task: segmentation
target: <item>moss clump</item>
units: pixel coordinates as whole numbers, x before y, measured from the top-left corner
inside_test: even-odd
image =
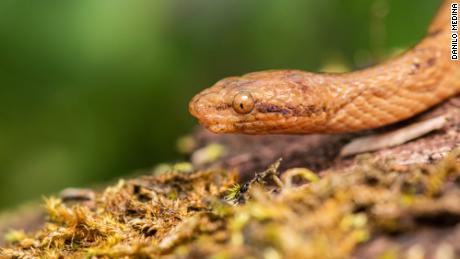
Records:
[[[250,257],[255,258],[350,258],[357,249],[379,236],[391,237],[396,234],[409,233],[423,226],[437,227],[456,225],[460,220],[459,185],[454,183],[460,179],[460,165],[456,159],[459,152],[454,152],[437,164],[406,167],[393,165],[389,162],[372,162],[364,157],[355,168],[345,172],[329,172],[321,180],[306,168],[290,169],[283,175],[278,170],[279,161],[247,183],[238,185],[236,172],[213,170],[189,173],[172,172],[121,182],[94,196],[94,203],[76,204],[70,205],[58,198],[49,198],[45,202],[49,220],[37,233],[14,231],[9,234],[9,246],[0,250],[0,254],[6,257],[140,257],[197,257],[228,258]],[[396,244],[385,249],[381,255],[385,257],[402,253]],[[443,251],[452,251],[450,244],[442,243]]]

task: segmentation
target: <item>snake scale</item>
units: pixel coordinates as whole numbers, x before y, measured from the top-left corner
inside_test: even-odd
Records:
[[[380,127],[409,118],[427,109],[460,92],[460,62],[451,60],[451,0],[442,3],[424,38],[410,50],[381,64],[361,70],[345,73],[313,73],[296,70],[274,70],[250,73],[242,76],[225,78],[196,95],[189,103],[189,111],[203,126],[216,133],[277,134],[295,134],[351,132]]]

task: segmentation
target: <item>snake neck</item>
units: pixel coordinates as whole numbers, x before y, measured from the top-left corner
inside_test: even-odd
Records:
[[[435,34],[439,32],[443,32],[448,34],[450,33],[451,15],[450,17],[451,11],[451,6],[454,1],[450,0],[444,0],[438,10],[429,27],[428,31],[428,35],[433,34]]]
[[[421,112],[447,98],[460,92],[460,62],[450,60],[451,29],[450,24],[451,1],[444,1],[429,28],[426,36],[414,47],[403,54],[374,67],[363,70],[345,74],[333,75],[335,83],[331,85],[331,91],[336,93],[334,97],[335,108],[331,112],[326,128],[328,132],[357,131],[370,128],[376,128],[408,118],[417,113]]]

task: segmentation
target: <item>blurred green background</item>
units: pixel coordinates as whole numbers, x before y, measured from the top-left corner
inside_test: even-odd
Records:
[[[389,54],[412,45],[422,37],[440,1],[426,0],[326,0],[156,0],[104,1],[92,0],[70,1],[22,1],[4,0],[0,5],[0,208],[7,208],[27,200],[34,199],[69,186],[83,186],[106,181],[162,161],[174,161],[183,159],[175,150],[175,141],[179,136],[189,133],[196,121],[187,113],[187,101],[199,90],[226,76],[273,68],[292,68],[310,70],[363,67],[377,62]]]

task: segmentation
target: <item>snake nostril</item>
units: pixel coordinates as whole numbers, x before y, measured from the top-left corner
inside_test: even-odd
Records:
[[[196,96],[190,101],[189,106],[189,112],[195,117],[200,120],[205,118],[208,115],[209,111],[209,104],[206,100],[206,98],[202,99],[204,98],[201,96]]]

